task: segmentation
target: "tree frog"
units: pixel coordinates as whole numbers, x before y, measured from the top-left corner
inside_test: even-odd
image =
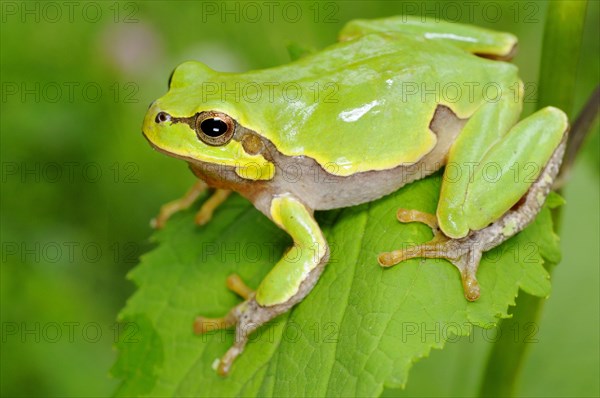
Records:
[[[344,27],[337,43],[281,66],[241,73],[221,73],[198,62],[184,62],[173,71],[167,94],[152,103],[143,121],[143,134],[156,150],[186,161],[199,181],[185,196],[162,207],[155,223],[160,228],[174,212],[189,206],[206,187],[217,189],[197,213],[196,222],[204,225],[232,190],[239,193],[292,237],[296,255],[281,258],[254,291],[244,284],[238,276],[232,274],[226,284],[245,300],[220,319],[198,317],[194,323],[197,334],[218,328],[236,327],[236,341],[218,363],[218,373],[227,375],[235,358],[241,354],[252,331],[301,301],[313,289],[330,257],[327,242],[312,214],[316,211],[351,206],[375,200],[445,167],[436,215],[401,208],[396,216],[400,222],[422,222],[433,228],[434,240],[412,247],[380,254],[377,260],[385,268],[412,257],[445,258],[459,269],[466,299],[475,300],[481,295],[476,274],[481,255],[522,230],[538,213],[557,174],[564,151],[568,126],[567,115],[555,107],[547,107],[520,121],[524,88],[515,66],[507,62],[514,55],[517,41],[513,35],[450,22],[427,22],[404,16],[375,20],[353,20]]]

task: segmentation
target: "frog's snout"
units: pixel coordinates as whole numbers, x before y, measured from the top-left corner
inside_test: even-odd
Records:
[[[152,142],[158,132],[158,129],[161,124],[167,121],[171,120],[171,116],[167,113],[162,111],[157,105],[157,101],[155,101],[150,104],[150,106],[145,116],[142,128],[142,133],[146,139]]]
[[[161,110],[158,106],[155,99],[149,106],[144,122],[144,127],[150,127],[148,124],[152,123],[152,120],[155,124],[159,124],[171,121],[172,118],[170,114]]]

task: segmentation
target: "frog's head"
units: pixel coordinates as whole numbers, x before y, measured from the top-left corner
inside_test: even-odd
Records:
[[[235,101],[229,103],[206,92],[229,75],[217,72],[198,62],[186,62],[177,67],[171,76],[167,94],[152,103],[145,117],[143,125],[143,133],[154,148],[171,156],[193,162],[234,167],[237,174],[243,178],[253,180],[273,178],[274,165],[262,156],[262,147],[260,141],[252,132],[241,125],[238,120],[243,112]]]

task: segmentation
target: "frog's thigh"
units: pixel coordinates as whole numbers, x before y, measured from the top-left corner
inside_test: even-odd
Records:
[[[481,164],[489,150],[502,140],[511,127],[516,123],[521,110],[521,105],[508,98],[504,98],[496,102],[487,102],[476,111],[467,122],[450,149],[448,154],[448,158],[445,168],[437,211],[437,217],[442,230],[448,237],[459,238],[466,236],[469,231],[468,218],[465,213],[464,208],[468,190],[473,179],[474,170],[477,165]]]
[[[299,294],[303,282],[309,279],[309,274],[322,263],[326,262],[329,253],[327,244],[317,223],[308,209],[296,199],[290,196],[282,196],[272,199],[270,211],[273,221],[293,238],[294,243],[292,247],[279,261],[263,280],[256,291],[256,302],[262,306],[271,306],[285,303],[294,298],[295,302],[298,297],[306,295],[312,286],[309,285],[305,295]]]
[[[549,160],[562,140],[568,128],[568,121],[566,116],[561,110],[551,107],[546,107],[516,124],[500,142],[491,148],[475,171],[473,182],[468,186],[464,209],[470,230],[480,230],[498,219],[514,206],[527,192],[541,174]],[[540,198],[542,204],[545,198]]]

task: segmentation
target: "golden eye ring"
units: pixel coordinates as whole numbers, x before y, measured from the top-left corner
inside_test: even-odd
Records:
[[[227,144],[233,137],[235,130],[235,120],[226,114],[218,112],[203,112],[197,116],[195,126],[196,134],[200,140],[208,145],[215,146],[221,146]]]

